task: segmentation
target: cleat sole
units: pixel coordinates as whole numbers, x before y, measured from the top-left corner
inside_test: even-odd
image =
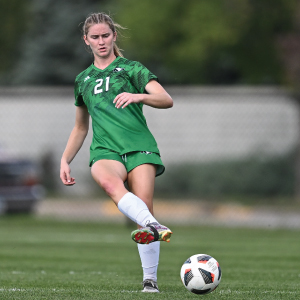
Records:
[[[144,244],[148,244],[154,241],[154,236],[153,236],[151,231],[145,229],[143,230],[138,229],[134,231],[133,231],[131,235],[133,240],[137,243]]]

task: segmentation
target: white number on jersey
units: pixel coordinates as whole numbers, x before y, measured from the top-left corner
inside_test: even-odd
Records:
[[[94,93],[95,95],[103,92],[103,89],[101,87],[103,83],[103,79],[97,79],[96,82],[100,82],[99,83],[95,85],[94,89]],[[109,83],[110,77],[106,77],[105,89],[106,93],[109,89]]]

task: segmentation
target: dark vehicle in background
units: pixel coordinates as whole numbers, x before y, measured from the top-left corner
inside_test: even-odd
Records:
[[[9,160],[0,160],[0,214],[11,213],[29,213],[33,212],[38,201],[42,199],[44,195],[44,189],[40,183],[39,176],[38,166],[30,160],[19,160],[11,159]]]

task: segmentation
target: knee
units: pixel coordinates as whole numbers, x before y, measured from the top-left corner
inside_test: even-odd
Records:
[[[102,188],[109,197],[114,198],[115,194],[116,195],[118,187],[118,183],[111,179],[107,178],[102,178],[104,179],[100,179],[99,182],[100,187]]]

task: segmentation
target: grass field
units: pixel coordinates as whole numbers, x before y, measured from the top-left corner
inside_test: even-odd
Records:
[[[142,273],[136,245],[130,238],[131,229],[121,224],[114,225],[89,222],[66,222],[38,219],[31,217],[4,216],[0,218],[0,299],[64,299],[93,299],[189,299],[205,297],[209,299],[300,299],[300,231],[205,227],[171,227],[174,233],[171,243],[162,243],[159,271],[159,282],[160,294],[141,294]],[[218,260],[222,269],[222,280],[217,290],[207,296],[195,295],[187,291],[181,282],[179,274],[182,263],[190,256],[199,253],[209,254]]]

